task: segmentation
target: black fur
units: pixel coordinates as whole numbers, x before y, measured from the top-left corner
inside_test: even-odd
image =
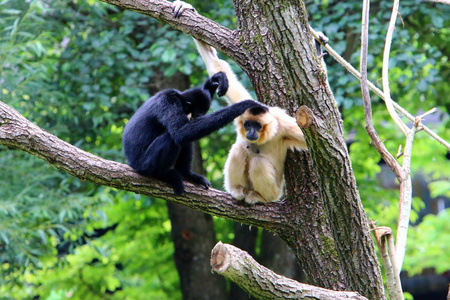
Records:
[[[210,185],[209,181],[202,176],[192,172],[192,142],[201,138],[221,128],[243,113],[247,109],[260,106],[256,101],[246,100],[222,109],[208,115],[205,115],[210,107],[211,100],[218,87],[218,94],[224,95],[228,88],[228,81],[226,76],[223,72],[219,72],[207,80],[202,88],[193,88],[183,92],[173,89],[164,90],[159,92],[145,102],[131,118],[125,128],[123,135],[123,145],[125,153],[130,165],[140,174],[153,177],[172,185],[175,193],[180,193],[184,192],[183,178],[197,184],[201,184],[207,189]],[[194,119],[189,121],[187,114],[191,114]]]
[[[257,116],[257,115],[266,113],[270,110],[266,107],[261,105],[262,106],[256,107],[249,109],[249,111],[252,115]]]

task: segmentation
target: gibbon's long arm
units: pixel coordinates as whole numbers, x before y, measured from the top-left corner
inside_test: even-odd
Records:
[[[232,122],[237,117],[245,112],[249,108],[261,106],[260,104],[252,100],[245,100],[204,116],[195,119],[186,123],[181,127],[168,126],[167,129],[169,133],[172,137],[175,143],[182,145],[186,143],[194,141],[206,136]]]
[[[241,83],[240,83],[235,74],[232,70],[229,64],[225,61],[218,58],[216,49],[209,45],[203,42],[193,39],[197,47],[198,51],[202,58],[206,66],[207,71],[210,77],[219,72],[224,72],[227,76],[229,84],[229,88],[227,92],[224,96],[228,101],[231,104],[237,103],[244,100],[251,99],[253,98]]]

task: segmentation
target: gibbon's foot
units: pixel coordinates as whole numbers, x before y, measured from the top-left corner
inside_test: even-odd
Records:
[[[187,180],[195,184],[197,184],[202,185],[205,189],[209,189],[210,186],[211,188],[211,184],[205,177],[195,173],[191,173],[186,176],[184,176]]]
[[[244,200],[245,196],[245,195],[247,191],[244,187],[240,186],[236,186],[234,187],[233,187],[230,193],[235,199],[240,200]]]
[[[328,44],[328,40],[329,41],[328,37],[325,36],[323,32],[319,31],[316,32],[319,37],[320,41],[324,44]]]
[[[180,17],[183,12],[184,11],[188,9],[194,11],[195,13],[195,8],[191,5],[183,1],[177,0],[172,3],[172,13],[175,18],[176,18]]]
[[[257,192],[255,191],[249,191],[245,197],[245,202],[249,204],[264,203],[268,202]]]

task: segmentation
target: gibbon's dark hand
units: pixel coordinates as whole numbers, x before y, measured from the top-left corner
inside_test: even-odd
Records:
[[[217,95],[220,97],[226,94],[227,90],[228,90],[229,84],[228,79],[224,72],[219,72],[215,74],[211,77],[212,84],[213,83],[215,86],[216,84],[220,87],[218,87]]]

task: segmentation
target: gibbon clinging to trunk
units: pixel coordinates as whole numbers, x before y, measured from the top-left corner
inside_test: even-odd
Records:
[[[236,141],[231,148],[224,169],[225,189],[237,199],[242,200],[250,204],[271,202],[279,200],[283,193],[285,160],[288,149],[298,150],[307,148],[304,137],[294,118],[288,115],[285,110],[278,107],[258,107],[248,109],[234,121],[237,133]],[[228,79],[229,87],[224,96],[231,105],[242,101],[253,98],[239,81],[227,62],[218,58],[216,49],[204,43],[194,39],[200,54],[210,76],[219,72],[225,73]],[[195,10],[192,6],[182,1],[174,1],[173,6],[173,15],[178,18],[185,9]]]
[[[237,138],[228,155],[224,170],[225,184],[225,189],[239,200],[245,199],[247,203],[252,204],[260,202],[265,203],[279,200],[283,193],[284,173],[285,160],[288,149],[298,150],[307,148],[304,137],[294,118],[288,115],[285,110],[278,107],[251,108],[234,120],[237,133]],[[229,88],[225,96],[231,105],[247,99],[251,99],[250,95],[239,81],[228,63],[218,58],[214,48],[202,42],[195,40],[198,50],[206,65],[209,75],[218,72],[223,72],[227,75],[229,82]]]

